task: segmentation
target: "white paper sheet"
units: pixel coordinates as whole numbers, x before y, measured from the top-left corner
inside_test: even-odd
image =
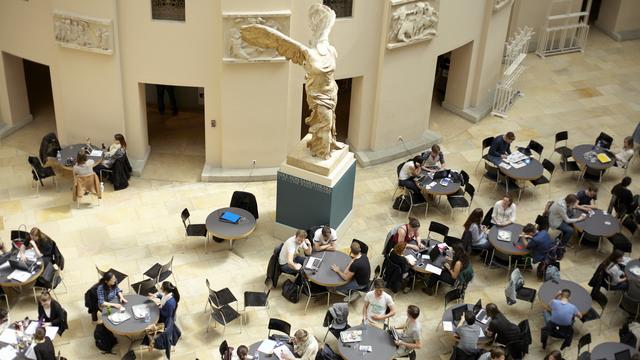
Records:
[[[502,162],[498,165],[501,167],[506,169],[510,169],[511,167],[512,166],[506,163]]]
[[[0,342],[2,342],[13,345],[17,344],[16,331],[11,329],[5,329],[0,336]]]
[[[415,264],[417,261],[417,259],[411,254],[407,255],[405,255],[405,257],[410,263]]]
[[[25,356],[30,359],[36,360],[37,358],[37,357],[34,350],[35,346],[34,344],[31,344],[25,353]]]
[[[56,335],[59,328],[55,326],[47,326],[49,327],[45,327],[46,336],[48,337],[53,341]]]
[[[273,353],[281,360],[287,360],[295,357],[286,345],[282,345],[278,347],[274,349],[273,348]]]
[[[450,321],[444,321],[442,322],[443,326],[443,330],[447,332],[452,332],[453,330],[453,323]]]
[[[260,345],[258,349],[259,352],[270,355],[271,354],[272,354],[276,345],[276,342],[268,339],[263,341]]]
[[[1,349],[0,350],[0,360],[10,360],[14,359],[17,355],[17,353],[15,349],[10,346],[6,346]]]
[[[89,156],[94,157],[101,157],[103,153],[103,151],[99,150],[92,150],[90,154],[89,155]]]
[[[427,271],[433,273],[437,275],[440,275],[442,271],[442,269],[438,267],[434,266],[428,263],[425,269]]]
[[[512,166],[517,169],[526,166],[526,163],[522,161],[518,161],[518,162],[511,163]]]
[[[20,282],[24,282],[25,281],[31,277],[31,273],[24,271],[15,269],[12,273],[7,276],[8,279],[13,279]]]

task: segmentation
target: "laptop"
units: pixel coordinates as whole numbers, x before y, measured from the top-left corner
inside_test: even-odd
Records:
[[[28,260],[24,262],[16,260],[10,259],[9,262],[12,269],[16,270],[22,270],[28,272],[32,272],[34,267],[36,263],[28,261]]]
[[[482,303],[480,298],[475,305],[473,307],[473,311],[476,316],[482,309]]]
[[[481,300],[479,299],[477,303],[474,306],[473,311],[475,315],[476,321],[477,321],[483,324],[486,324],[490,319],[487,314],[485,309],[482,306]]]
[[[454,324],[458,324],[458,323],[462,318],[467,310],[467,305],[461,305],[452,309],[452,313],[453,319]]]
[[[242,217],[238,215],[231,212],[226,212],[221,213],[218,220],[229,223],[237,224],[241,218]]]
[[[451,170],[447,169],[445,170],[438,171],[434,173],[433,179],[434,181],[446,178],[450,175]]]
[[[625,349],[625,350],[618,352],[617,352],[614,354],[615,360],[630,360],[631,358],[631,354],[629,349]]]
[[[321,258],[314,257],[310,257],[306,264],[305,268],[310,270],[317,271],[323,260],[326,254],[324,251]]]
[[[1,255],[0,256],[0,264],[4,264],[5,262],[9,261],[11,257],[13,254],[9,252],[10,253],[5,253]]]

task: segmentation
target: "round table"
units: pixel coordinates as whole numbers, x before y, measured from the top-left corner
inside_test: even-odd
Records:
[[[446,186],[441,184],[440,185],[440,180],[433,180],[433,176],[429,173],[425,174],[423,171],[424,176],[420,182],[419,180],[419,185],[423,193],[432,195],[437,196],[443,196],[455,194],[457,192],[461,189],[461,184],[458,182],[454,182],[450,180]],[[427,186],[433,182],[437,183],[428,189]]]
[[[159,307],[145,296],[134,294],[125,295],[125,299],[128,301],[125,305],[125,311],[129,313],[131,317],[125,321],[116,325],[111,322],[108,318],[106,310],[102,312],[102,320],[105,327],[115,334],[125,336],[130,338],[138,336],[144,332],[149,325],[157,323],[159,319]],[[147,304],[150,314],[150,322],[145,322],[144,319],[136,319],[133,315],[132,306],[139,304]],[[117,311],[116,309],[112,309],[112,312]]]
[[[42,260],[38,260],[34,270],[29,278],[23,282],[7,278],[14,270],[10,266],[2,269],[0,269],[0,287],[6,288],[11,287],[19,287],[31,284],[35,282],[42,274],[44,270],[44,266],[42,264]]]
[[[67,146],[61,149],[60,152],[61,158],[60,156],[61,161],[60,165],[64,168],[68,170],[73,170],[73,165],[69,166],[65,165],[66,160],[70,158],[73,160],[73,164],[75,165],[78,152],[82,149],[87,147],[87,144],[75,144],[73,145]],[[95,166],[102,162],[103,158],[102,156],[87,156],[88,160],[93,160]]]
[[[359,360],[365,358],[369,360],[388,360],[393,359],[396,355],[396,347],[391,334],[385,330],[380,329],[374,326],[368,325],[366,332],[362,337],[362,341],[344,344],[340,341],[338,341],[338,353],[346,360],[358,359]],[[373,352],[368,352],[363,358],[363,352],[359,350],[359,345],[368,345],[372,346]],[[362,330],[362,325],[358,325],[350,328],[349,330]]]
[[[512,166],[508,169],[506,169],[501,166],[499,166],[500,171],[506,176],[512,179],[522,181],[526,181],[535,180],[541,177],[544,169],[541,164],[539,160],[531,157],[523,161],[527,164],[525,166],[518,168]]]
[[[599,171],[605,170],[611,167],[615,164],[615,155],[609,151],[605,149],[600,148],[596,149],[594,145],[590,144],[582,144],[574,147],[572,151],[572,155],[575,161],[580,165],[585,166],[591,169]],[[585,157],[585,154],[590,151],[594,151],[597,153],[605,153],[612,160],[606,163],[601,163],[599,160],[591,161]]]
[[[410,255],[416,258],[416,262],[414,266],[412,266],[412,270],[422,274],[430,274],[434,272],[429,270],[428,271],[427,266],[430,265],[442,269],[447,255],[439,255],[435,262],[430,259],[428,251],[420,253],[413,249],[405,248],[404,252],[404,256],[408,256]],[[421,253],[420,260],[418,258]],[[414,244],[416,243],[412,242]]]
[[[317,271],[313,271],[306,269],[306,265],[310,258],[311,257],[306,257],[304,265],[305,273],[308,280],[319,285],[330,287],[335,287],[343,285],[349,282],[341,278],[336,272],[331,269],[332,264],[336,264],[341,269],[345,268],[351,259],[349,255],[339,251],[326,251],[322,252],[313,252],[311,256],[318,258],[323,258]]]
[[[555,298],[556,294],[563,289],[569,289],[571,292],[571,296],[569,302],[573,304],[577,307],[581,314],[585,314],[590,310],[592,303],[592,299],[589,292],[580,285],[572,281],[566,280],[551,280],[543,283],[538,292],[538,296],[543,303],[549,305],[551,301]]]
[[[615,354],[622,351],[629,350],[631,355],[638,353],[634,348],[628,345],[616,342],[605,342],[597,345],[591,350],[591,359],[596,360],[615,360]]]
[[[635,259],[630,261],[625,265],[625,270],[624,268],[625,275],[629,280],[640,281],[640,276],[635,274],[630,270],[637,267],[640,268],[640,259]]]
[[[466,306],[467,311],[473,311],[474,304],[457,304],[447,308],[443,314],[442,319],[443,322],[447,321],[453,323],[453,329],[452,333],[455,333],[455,328],[456,330],[457,324],[453,320],[453,309],[459,306]],[[481,337],[479,337],[478,341],[484,343],[491,341],[492,337],[485,336],[489,325],[490,321],[488,321],[484,324],[478,321],[475,322],[480,326],[483,331],[485,335]]]
[[[513,255],[520,256],[528,255],[529,251],[524,245],[520,238],[520,234],[522,233],[523,225],[513,223],[506,226],[492,226],[487,236],[487,238],[496,251],[511,256]],[[502,230],[511,232],[511,241],[506,241],[498,240],[498,233]]]
[[[230,242],[230,248],[233,248],[233,241],[246,238],[255,230],[256,224],[256,219],[251,213],[243,209],[232,207],[227,207],[225,208],[217,209],[208,215],[206,219],[206,228],[209,234],[217,238],[231,241]],[[231,212],[242,217],[237,224],[225,222],[220,220],[220,215],[224,212]]]
[[[248,348],[248,355],[253,356],[254,354],[258,349],[264,340],[262,340],[251,344]],[[261,359],[265,358],[274,360],[278,358],[272,354],[268,354],[266,353],[260,352],[260,357]],[[293,348],[292,344],[288,343],[286,343],[287,347],[293,352]]]
[[[620,230],[619,224],[616,218],[609,214],[605,214],[602,210],[594,210],[594,214],[581,221],[574,223],[575,228],[580,231],[583,231],[591,235],[598,237],[609,237],[619,232]]]

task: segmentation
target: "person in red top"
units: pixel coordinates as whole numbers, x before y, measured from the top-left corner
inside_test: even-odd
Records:
[[[409,217],[409,222],[399,227],[395,235],[391,240],[395,244],[401,243],[405,243],[406,247],[414,250],[419,251],[425,248],[425,246],[420,240],[419,232],[420,224],[419,220],[413,217]],[[417,244],[410,244],[411,240],[417,242]]]

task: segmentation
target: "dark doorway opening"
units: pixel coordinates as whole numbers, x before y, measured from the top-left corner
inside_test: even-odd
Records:
[[[336,137],[339,142],[346,142],[348,138],[349,122],[351,106],[352,78],[348,78],[344,79],[336,80],[338,87],[338,101],[336,107]],[[301,139],[305,137],[308,133],[309,127],[305,122],[305,120],[311,113],[306,100],[306,93],[305,86],[303,86],[302,110],[301,121]]]
[[[451,52],[448,52],[438,56],[437,61],[434,82],[433,96],[437,103],[441,105],[444,100],[446,95],[447,83],[448,79],[451,60]]]
[[[588,24],[592,24],[596,22],[598,18],[600,9],[602,4],[602,0],[593,0],[592,3],[589,15]],[[585,11],[587,6],[589,2],[589,0],[583,0],[582,6],[581,7],[581,11]]]
[[[44,111],[53,110],[53,97],[52,92],[50,70],[48,66],[24,59],[23,62],[25,81],[26,85],[30,111],[35,119]]]

